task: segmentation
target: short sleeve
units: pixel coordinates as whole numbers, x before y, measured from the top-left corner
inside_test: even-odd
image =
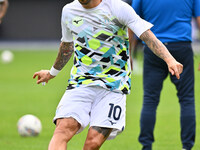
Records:
[[[142,33],[143,33],[149,29],[153,26],[152,24],[144,20],[137,15],[133,8],[124,2],[121,1],[120,7],[117,7],[121,10],[117,11],[121,13],[118,13],[118,17],[120,21],[121,22],[129,28],[139,37],[140,37]]]
[[[73,35],[72,35],[70,30],[67,25],[68,23],[67,18],[65,14],[67,14],[66,11],[66,10],[67,9],[63,8],[61,20],[62,37],[61,40],[63,42],[72,42],[73,40]]]
[[[200,0],[194,0],[194,17],[196,17],[200,16]]]

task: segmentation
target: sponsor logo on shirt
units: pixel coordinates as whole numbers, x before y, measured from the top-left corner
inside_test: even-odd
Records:
[[[83,23],[83,19],[80,17],[76,17],[72,20],[72,24],[77,27],[81,26]]]

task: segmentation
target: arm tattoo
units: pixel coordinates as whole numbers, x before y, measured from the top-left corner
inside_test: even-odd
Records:
[[[112,130],[112,128],[108,128],[102,127],[92,126],[93,129],[97,131],[97,132],[102,134],[104,137],[105,138],[107,138],[110,134]]]
[[[72,42],[62,42],[60,46],[58,55],[57,56],[56,60],[54,64],[54,68],[60,70],[62,69],[69,60],[71,58],[72,54],[74,51],[74,43]]]
[[[153,33],[149,30],[148,30],[145,32],[140,36],[141,40],[143,40],[147,45],[156,55],[164,60],[170,57],[171,57],[171,55],[167,49],[162,42],[158,40]]]

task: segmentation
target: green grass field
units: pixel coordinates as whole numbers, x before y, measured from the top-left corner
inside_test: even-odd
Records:
[[[0,150],[43,150],[47,149],[49,141],[53,133],[55,127],[52,121],[58,103],[67,86],[67,81],[69,77],[69,72],[72,65],[72,59],[59,75],[45,86],[37,85],[35,80],[32,79],[33,73],[42,69],[49,69],[52,65],[56,57],[57,53],[56,51],[14,51],[15,58],[13,62],[9,64],[4,64],[0,63],[0,120],[1,118],[0,127]],[[164,83],[164,87],[161,96],[161,101],[158,108],[156,128],[155,129],[155,142],[153,146],[154,150],[181,150],[179,114],[180,110],[175,88],[168,78]],[[140,112],[142,105],[142,97],[143,93],[142,88],[142,76],[132,74],[132,92],[127,99],[127,114],[126,127],[125,131],[114,140],[108,141],[102,146],[101,150],[140,150],[141,146],[137,139],[139,134],[139,122]],[[17,132],[17,122],[20,117],[26,114],[33,114],[40,118],[43,126],[41,134],[37,137],[30,137],[28,138],[20,137]],[[196,84],[195,88],[196,98],[196,107],[197,121],[196,142],[193,150],[200,150],[200,72],[197,71],[198,65],[200,61],[200,55],[196,55],[194,58],[195,62],[195,70]],[[84,143],[87,132],[87,128],[83,132],[77,135],[69,142],[68,149],[71,150],[81,150]]]

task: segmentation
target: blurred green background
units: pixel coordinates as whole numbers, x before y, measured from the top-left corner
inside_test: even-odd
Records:
[[[45,86],[37,85],[35,80],[32,79],[34,72],[44,69],[50,69],[57,55],[57,51],[48,51],[44,50],[38,51],[13,51],[14,55],[14,59],[13,62],[6,64],[0,63],[0,144],[0,150],[43,150],[47,148],[55,127],[52,121],[55,113],[56,107],[66,88],[72,65],[72,59],[58,75],[58,76],[52,80]],[[155,142],[153,146],[154,150],[181,150],[180,131],[180,124],[179,122],[180,110],[175,88],[168,77],[164,83],[163,90],[161,94],[161,101],[158,108],[156,128],[155,129]],[[115,150],[138,150],[142,148],[138,141],[139,129],[139,120],[142,103],[142,97],[143,93],[142,86],[142,74],[134,72],[132,76],[132,91],[130,95],[128,95],[127,102],[127,114],[125,131],[114,140],[106,141],[101,149],[106,150],[110,149]],[[41,120],[43,128],[41,134],[37,137],[20,137],[17,131],[17,122],[19,118],[26,114],[32,114],[37,116]],[[193,150],[200,150],[200,71],[198,71],[198,65],[200,61],[200,54],[195,54],[194,60],[195,62],[195,81],[196,107],[197,121],[196,142]],[[81,150],[83,146],[87,133],[87,128],[83,132],[77,135],[69,142],[68,149],[71,150]],[[142,52],[139,52],[138,63],[140,68],[142,68],[142,58],[143,60]]]

